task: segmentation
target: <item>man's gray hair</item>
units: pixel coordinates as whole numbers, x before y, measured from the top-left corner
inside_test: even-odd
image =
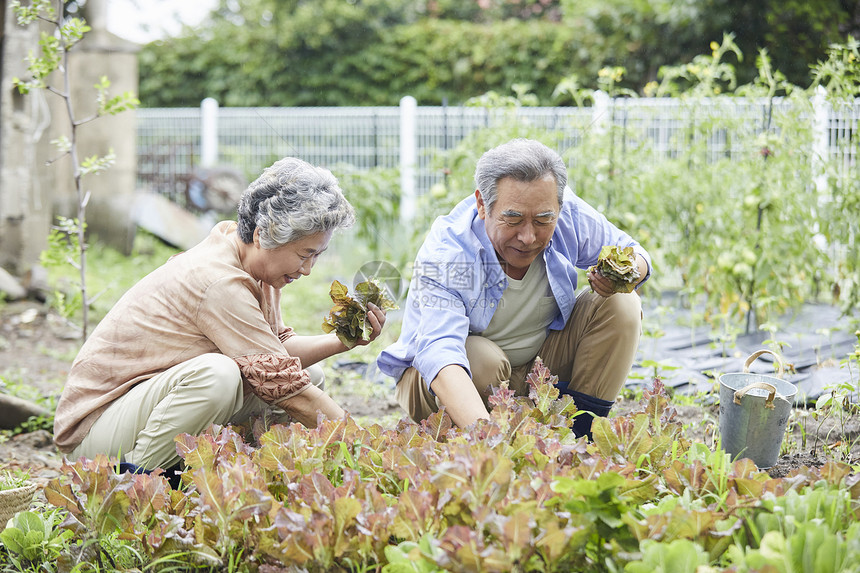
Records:
[[[558,153],[538,141],[519,138],[500,145],[484,153],[477,163],[475,174],[475,183],[489,213],[497,199],[497,184],[499,180],[509,177],[521,182],[531,182],[550,174],[554,177],[557,187],[559,206],[563,201],[563,196],[567,181],[566,165]]]
[[[336,178],[329,170],[315,166],[296,158],[287,157],[276,162],[265,170],[243,193],[239,201],[237,217],[239,236],[244,243],[252,244],[254,229],[259,229],[260,246],[265,249],[272,249],[313,234],[350,226],[355,222],[354,210],[344,196]]]

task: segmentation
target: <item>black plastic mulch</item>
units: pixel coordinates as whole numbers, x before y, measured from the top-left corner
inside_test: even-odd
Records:
[[[856,329],[860,327],[860,312],[844,317],[837,307],[823,304],[807,304],[800,311],[773,321],[778,326],[775,332],[756,331],[724,342],[707,327],[682,326],[690,312],[680,309],[667,312],[665,300],[660,309],[646,307],[645,312],[658,316],[646,317],[646,326],[658,324],[663,336],[643,336],[628,386],[634,388],[648,383],[657,372],[667,386],[684,395],[702,393],[716,401],[719,396],[719,375],[743,372],[746,360],[757,350],[777,348],[773,341],[783,343],[782,354],[784,362],[794,366],[795,373],[785,373],[783,379],[797,386],[796,405],[810,405],[833,387],[852,380],[852,372],[842,363],[857,343]],[[772,354],[763,354],[750,364],[749,373],[776,375]],[[860,377],[855,362],[853,368],[853,383],[856,391],[850,395],[853,402],[860,402]]]

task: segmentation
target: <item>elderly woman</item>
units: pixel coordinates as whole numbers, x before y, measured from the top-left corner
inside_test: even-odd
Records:
[[[75,458],[105,454],[142,468],[169,467],[179,462],[173,438],[182,433],[197,434],[211,424],[238,423],[272,409],[280,422],[292,418],[312,428],[320,412],[331,419],[344,416],[344,411],[322,390],[323,374],[318,361],[347,350],[334,333],[300,337],[282,323],[279,289],[310,273],[319,255],[325,251],[335,230],[353,224],[355,213],[330,172],[294,158],[284,158],[270,167],[242,194],[238,209],[238,222],[221,221],[199,245],[171,259],[132,287],[97,326],[74,361],[55,414],[55,442],[60,450]],[[382,330],[385,312],[373,306],[367,316],[374,340]]]

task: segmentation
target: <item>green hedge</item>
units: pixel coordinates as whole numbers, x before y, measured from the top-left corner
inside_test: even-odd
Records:
[[[421,105],[440,105],[445,97],[452,106],[491,90],[507,94],[514,83],[529,84],[542,103],[552,103],[552,92],[561,79],[575,72],[584,77],[595,77],[600,63],[589,61],[582,34],[564,25],[552,22],[511,20],[489,25],[447,20],[427,20],[394,26],[385,31],[367,29],[363,38],[351,34],[338,45],[314,45],[306,41],[278,47],[279,33],[265,28],[254,28],[235,34],[228,48],[213,49],[213,44],[222,40],[186,37],[150,44],[140,54],[140,100],[145,107],[197,106],[204,97],[213,97],[226,106],[298,106],[397,105],[401,97],[412,94]],[[341,29],[334,27],[329,34],[339,34]]]

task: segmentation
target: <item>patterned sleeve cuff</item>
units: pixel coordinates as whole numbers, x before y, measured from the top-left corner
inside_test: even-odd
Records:
[[[295,335],[295,331],[290,327],[283,327],[278,334],[279,340],[283,343],[290,338]]]
[[[253,392],[267,403],[273,404],[293,396],[303,390],[311,383],[308,372],[302,369],[300,360],[295,357],[279,354],[258,354],[237,357],[235,360],[243,376],[248,382]]]

